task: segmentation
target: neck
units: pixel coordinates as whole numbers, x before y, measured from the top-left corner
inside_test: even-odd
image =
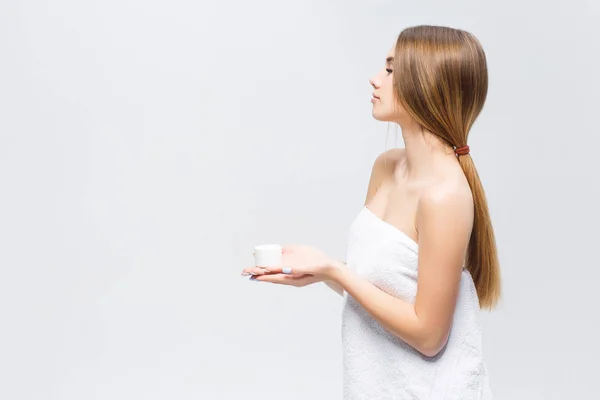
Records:
[[[457,162],[453,148],[430,132],[426,130],[418,130],[402,129],[402,134],[405,146],[407,158],[406,165],[406,174],[409,179],[414,180],[418,180],[427,179],[432,177],[443,168],[448,166],[449,162]]]

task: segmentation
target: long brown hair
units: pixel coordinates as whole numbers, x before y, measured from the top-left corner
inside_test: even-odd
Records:
[[[395,46],[394,67],[394,84],[399,102],[420,125],[455,148],[465,146],[471,128],[483,107],[487,96],[488,84],[486,56],[480,43],[474,35],[463,30],[440,26],[421,25],[407,28],[400,33]],[[499,265],[495,237],[490,218],[486,197],[477,171],[470,154],[460,155],[458,159],[470,186],[474,202],[474,223],[466,258],[466,267],[472,275],[481,307],[492,309],[499,299],[501,290]]]

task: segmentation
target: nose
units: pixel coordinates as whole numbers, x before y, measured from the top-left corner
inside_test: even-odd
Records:
[[[371,86],[375,89],[378,89],[379,87],[379,86],[375,81],[374,79],[369,79],[369,82]]]

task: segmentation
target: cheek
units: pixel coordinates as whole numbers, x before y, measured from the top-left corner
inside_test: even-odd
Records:
[[[390,76],[386,77],[384,85],[382,88],[383,89],[383,93],[385,96],[386,102],[389,103],[395,101],[395,97],[393,81],[391,74]]]
[[[398,102],[397,101],[396,96],[392,87],[388,87],[390,88],[386,88],[386,90],[384,94],[383,101],[385,103],[386,107],[390,109],[390,111],[395,111],[398,106]]]

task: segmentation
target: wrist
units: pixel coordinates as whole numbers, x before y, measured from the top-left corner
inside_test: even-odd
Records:
[[[345,263],[341,261],[337,260],[335,260],[330,263],[329,267],[328,280],[332,281],[339,284],[347,267]]]

